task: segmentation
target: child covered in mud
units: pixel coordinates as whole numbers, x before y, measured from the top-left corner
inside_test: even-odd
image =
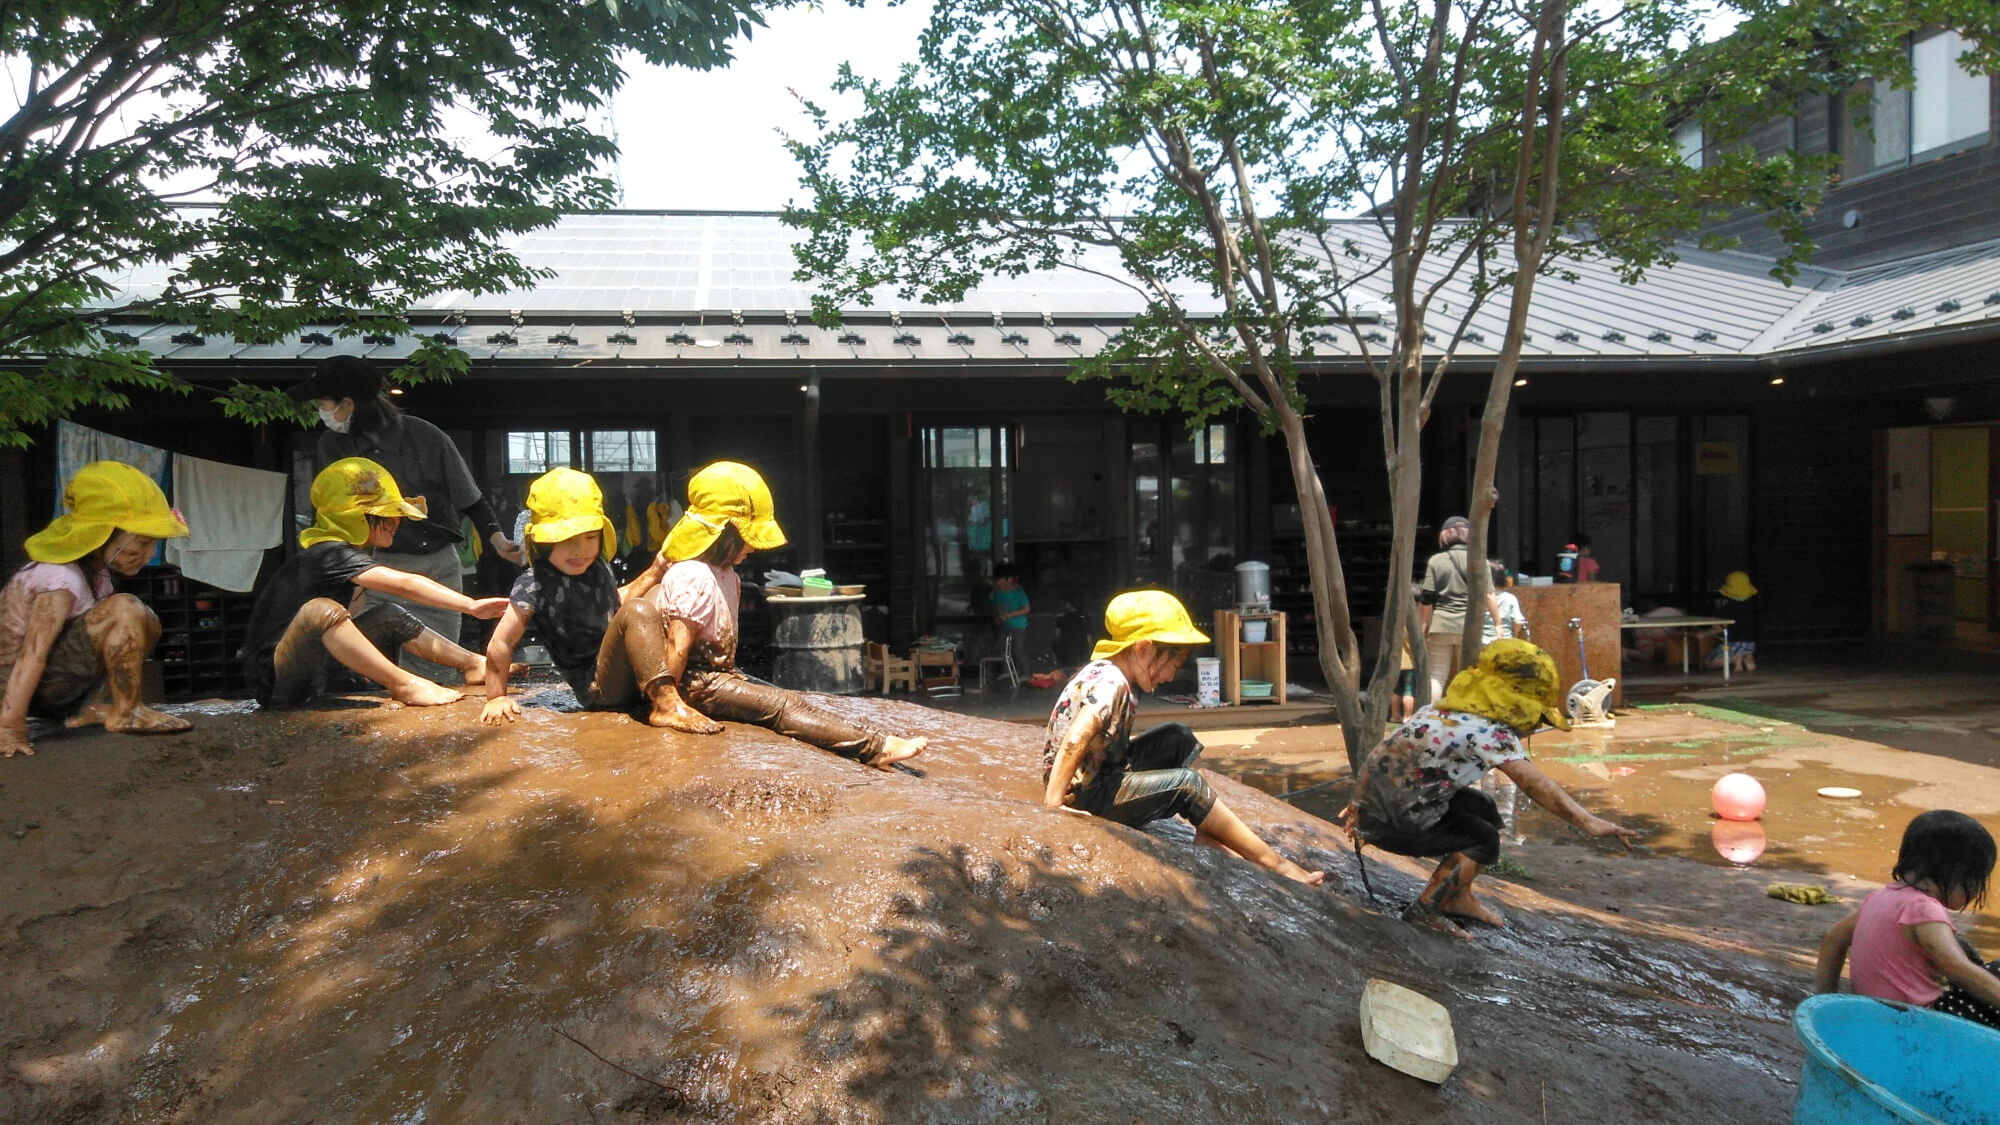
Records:
[[[1934,810],[1919,815],[1906,826],[1890,884],[1866,895],[1856,912],[1836,924],[1822,940],[1817,963],[1816,993],[1838,992],[1843,964],[1848,967],[1854,993],[1929,1008],[2000,1029],[2000,959],[1982,965],[1973,949],[1957,933],[1951,913],[1983,903],[1996,858],[1994,837],[1972,817],[1952,810]]]
[[[690,479],[687,509],[675,524],[652,568],[633,582],[643,592],[656,580],[659,588],[651,593],[666,621],[666,678],[653,704],[658,724],[691,733],[718,733],[722,728],[715,718],[757,725],[884,770],[921,752],[928,740],[899,737],[853,723],[810,704],[798,693],[750,678],[735,668],[740,581],[735,569],[755,550],[779,548],[787,541],[775,518],[770,490],[757,471],[739,463],[723,461],[705,467]]]
[[[1498,861],[1501,818],[1495,800],[1473,786],[1487,770],[1498,768],[1539,804],[1593,837],[1617,836],[1627,847],[1640,833],[1591,814],[1529,761],[1521,740],[1544,722],[1566,731],[1570,726],[1560,709],[1560,681],[1552,658],[1523,639],[1501,639],[1483,648],[1478,664],[1457,674],[1438,703],[1421,709],[1365,757],[1345,820],[1360,839],[1395,854],[1442,858],[1426,885],[1404,915],[1405,920],[1446,933],[1460,934],[1454,922],[1469,921],[1500,927],[1503,917],[1474,897],[1471,886],[1481,869]]]
[[[1043,752],[1044,805],[1083,812],[1134,827],[1178,814],[1195,827],[1197,839],[1296,881],[1318,886],[1325,873],[1307,870],[1279,855],[1222,802],[1194,765],[1204,746],[1184,723],[1161,724],[1133,738],[1131,730],[1136,713],[1135,690],[1148,692],[1173,679],[1193,647],[1211,640],[1194,627],[1184,606],[1171,594],[1153,589],[1119,594],[1106,607],[1105,624],[1110,637],[1094,646],[1091,660],[1068,683],[1051,712]]]
[[[352,456],[331,463],[314,478],[310,493],[317,521],[299,534],[303,551],[274,573],[254,603],[245,650],[246,678],[259,704],[271,708],[298,708],[324,689],[328,657],[387,689],[393,699],[411,706],[445,705],[460,700],[462,694],[399,667],[394,656],[400,651],[464,672],[466,684],[482,683],[487,671],[484,659],[429,629],[403,606],[383,602],[351,615],[349,608],[359,589],[385,593],[484,619],[499,617],[509,605],[506,598],[473,599],[425,577],[378,564],[363,548],[387,549],[403,517],[421,518],[427,509],[423,497],[403,498],[390,472],[372,460]]]
[[[62,496],[66,513],[25,541],[28,558],[0,591],[0,736],[0,757],[34,753],[26,723],[30,716],[64,719],[70,728],[100,723],[110,732],[166,733],[190,730],[190,721],[146,707],[141,700],[141,667],[160,635],[160,623],[151,609],[132,595],[113,592],[111,574],[133,575],[151,559],[158,539],[189,535],[189,530],[156,483],[136,468],[116,461],[87,463],[67,482]]]
[[[619,587],[610,565],[619,545],[612,522],[605,514],[601,489],[588,473],[557,467],[537,479],[529,488],[526,504],[530,519],[525,531],[531,565],[513,584],[507,610],[496,626],[485,653],[488,668],[510,668],[514,649],[531,623],[580,705],[587,709],[625,709],[644,698],[653,704],[647,721],[654,726],[670,726],[672,697],[666,669],[663,619],[658,607],[641,593],[641,578]],[[495,725],[520,718],[520,705],[507,695],[506,676],[487,677],[488,698],[479,721]]]

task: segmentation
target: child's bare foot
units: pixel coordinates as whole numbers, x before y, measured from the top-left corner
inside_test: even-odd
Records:
[[[1437,909],[1440,913],[1453,920],[1474,922],[1495,928],[1505,928],[1505,919],[1499,912],[1477,900],[1468,893],[1458,898],[1441,903]]]
[[[648,725],[693,734],[718,734],[722,729],[721,725],[691,708],[676,695],[670,701],[666,700],[655,702],[647,718]]]
[[[89,726],[105,724],[110,714],[110,705],[106,703],[92,703],[84,705],[64,720],[64,726],[68,729],[77,729]]]
[[[421,677],[412,677],[402,683],[389,689],[392,698],[408,706],[439,706],[454,703],[463,698],[462,693],[454,689],[442,686]]]
[[[1310,886],[1320,886],[1325,880],[1325,871],[1309,871],[1294,863],[1281,857],[1278,865],[1274,870],[1285,877]]]
[[[1462,940],[1470,940],[1470,936],[1441,911],[1420,899],[1414,902],[1402,913],[1402,918],[1406,923]]]
[[[915,756],[924,750],[928,744],[927,738],[908,739],[894,736],[884,738],[883,749],[869,764],[878,769],[889,770],[897,763]]]
[[[137,705],[126,715],[107,712],[102,721],[107,731],[129,733],[176,733],[192,729],[193,723],[184,717],[168,714],[143,705]]]

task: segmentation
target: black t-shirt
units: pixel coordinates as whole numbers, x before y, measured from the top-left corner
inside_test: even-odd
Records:
[[[269,580],[255,602],[248,627],[245,654],[245,668],[252,683],[267,683],[276,648],[302,606],[315,598],[328,597],[346,608],[355,594],[354,578],[379,565],[371,556],[345,543],[324,542],[313,545],[284,564]]]
[[[542,644],[548,649],[550,659],[580,700],[585,699],[594,680],[598,653],[611,619],[619,607],[618,585],[609,565],[599,558],[581,575],[572,577],[545,561],[535,563],[516,580],[509,596],[511,603],[527,612]]]
[[[1760,596],[1756,594],[1745,600],[1733,600],[1718,594],[1711,598],[1711,613],[1718,617],[1733,619],[1734,623],[1728,628],[1731,643],[1756,643],[1758,631],[1758,615]]]

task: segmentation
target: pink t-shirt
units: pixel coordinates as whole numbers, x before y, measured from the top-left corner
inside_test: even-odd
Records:
[[[733,661],[737,640],[737,613],[740,596],[740,578],[733,568],[711,566],[698,560],[686,560],[671,565],[662,579],[656,601],[663,613],[687,622],[697,636],[696,663],[727,665]]]
[[[41,593],[56,591],[68,593],[73,599],[66,619],[75,620],[115,591],[109,573],[100,571],[92,581],[76,563],[55,564],[31,562],[16,572],[0,594],[0,663],[11,664],[16,658],[21,641],[25,635],[34,602]]]
[[[1954,929],[1950,913],[1942,902],[1921,890],[1897,882],[1868,894],[1860,906],[1850,949],[1849,972],[1854,993],[1923,1007],[1935,1002],[1944,990],[1941,980],[1911,933],[1903,927],[1939,921]]]

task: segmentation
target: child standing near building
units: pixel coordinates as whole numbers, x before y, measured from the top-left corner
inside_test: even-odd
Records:
[[[190,730],[190,721],[146,707],[141,698],[141,667],[160,635],[160,623],[151,609],[130,594],[113,593],[111,574],[134,575],[151,559],[158,539],[185,536],[190,532],[156,483],[137,469],[119,462],[101,461],[83,465],[66,484],[63,494],[65,513],[24,543],[30,562],[18,569],[0,592],[0,757],[34,753],[26,728],[29,715],[64,719],[71,728],[101,722],[107,730],[128,733],[166,733]]]
[[[1149,692],[1174,678],[1192,647],[1211,640],[1194,627],[1184,606],[1171,593],[1143,589],[1118,595],[1106,607],[1105,622],[1110,638],[1095,645],[1091,660],[1068,682],[1051,713],[1043,753],[1044,805],[1065,807],[1133,826],[1178,814],[1195,827],[1197,839],[1299,882],[1318,886],[1325,873],[1307,870],[1279,855],[1222,802],[1194,765],[1204,746],[1184,723],[1161,724],[1134,738],[1130,733],[1136,713],[1135,691]]]
[[[1509,574],[1504,563],[1497,559],[1489,559],[1488,564],[1491,576],[1488,609],[1483,616],[1482,633],[1482,646],[1502,638],[1525,639],[1531,634],[1519,600],[1508,586]]]
[[[640,594],[641,578],[620,588],[609,565],[618,545],[614,527],[604,511],[601,489],[588,473],[557,467],[534,481],[525,500],[531,518],[525,532],[531,564],[512,586],[508,609],[496,626],[485,653],[488,668],[510,668],[514,650],[531,623],[580,705],[587,709],[624,709],[644,698],[655,703],[647,722],[656,727],[674,726],[666,693],[665,632],[659,607]],[[479,721],[494,725],[520,718],[520,705],[507,695],[506,677],[495,675],[487,680],[488,698]]]
[[[1972,817],[1950,810],[1933,810],[1916,816],[1905,829],[1890,884],[1867,895],[1856,912],[1835,925],[1821,942],[1816,975],[1817,993],[1838,992],[1843,964],[1848,968],[1854,993],[1941,1011],[2000,1029],[2000,960],[1983,965],[1957,933],[1951,914],[1968,906],[1982,904],[1996,860],[1996,844],[1990,833]]]
[[[652,567],[633,584],[641,592],[658,583],[653,595],[666,621],[666,678],[653,704],[660,724],[691,733],[718,733],[721,719],[757,725],[885,771],[922,751],[928,740],[899,737],[859,725],[810,704],[799,693],[753,679],[735,668],[740,581],[735,569],[755,550],[781,547],[787,539],[775,519],[770,490],[756,470],[726,460],[705,467],[690,479],[687,507]]]
[[[488,670],[484,659],[430,629],[401,605],[381,601],[354,615],[348,609],[359,590],[376,591],[487,620],[500,616],[509,604],[504,597],[474,599],[423,576],[380,565],[363,550],[389,548],[402,518],[421,518],[427,509],[423,497],[404,498],[390,472],[371,460],[352,456],[331,463],[315,477],[310,494],[317,520],[298,537],[304,550],[277,571],[257,597],[248,628],[244,669],[252,692],[262,706],[278,709],[299,707],[324,690],[328,657],[387,689],[393,699],[410,706],[445,705],[462,698],[461,693],[397,666],[396,655],[404,651],[429,662],[461,670],[468,685],[482,682]]]

